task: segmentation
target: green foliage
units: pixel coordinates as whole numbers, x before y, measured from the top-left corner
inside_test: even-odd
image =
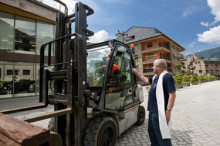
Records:
[[[188,75],[189,71],[190,70],[187,69],[183,70],[184,74]]]
[[[205,81],[205,76],[207,75],[200,75],[199,77],[198,75],[198,80],[201,81]]]
[[[215,80],[215,76],[208,76],[209,81],[211,81]]]
[[[197,75],[195,74],[190,78],[192,84],[193,83],[198,83],[199,80]]]
[[[204,59],[204,56],[201,56],[200,59]]]
[[[178,85],[184,84],[183,83],[183,76],[178,72],[177,71],[176,75],[173,76],[175,84]]]
[[[183,77],[183,83],[189,83],[190,81],[190,77],[186,74],[184,74]]]
[[[203,56],[205,58],[220,58],[220,47],[216,47],[218,48],[209,49],[195,53],[198,57],[202,57]]]
[[[175,64],[175,67],[178,68],[182,66],[181,64]]]

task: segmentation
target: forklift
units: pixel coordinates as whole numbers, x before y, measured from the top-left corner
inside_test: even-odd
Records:
[[[71,146],[114,146],[118,137],[131,126],[135,124],[142,125],[145,120],[145,109],[140,104],[144,101],[142,85],[137,84],[136,76],[130,71],[135,64],[133,54],[133,50],[123,43],[116,40],[112,40],[100,43],[87,45],[87,39],[95,33],[87,29],[87,16],[93,14],[94,10],[88,6],[80,2],[75,4],[75,13],[68,16],[67,8],[65,4],[58,0],[55,0],[65,7],[65,13],[59,12],[56,18],[56,39],[42,45],[40,52],[40,64],[39,105],[4,111],[0,111],[0,123],[5,123],[4,127],[0,127],[0,141],[7,141],[19,143],[21,145],[31,145],[42,146],[46,145],[53,146],[58,146],[62,145]],[[25,136],[21,141],[13,131],[18,131],[18,129],[13,129],[13,126],[7,126],[11,128],[11,132],[5,128],[10,122],[19,123],[24,128],[20,131],[26,129],[30,131],[30,126],[34,130],[34,125],[28,123],[42,120],[52,118],[49,125],[49,130],[35,128],[37,132],[31,136]],[[23,122],[3,114],[5,114],[43,108],[46,108],[49,104],[54,106],[54,111],[40,115],[27,117]],[[75,23],[75,33],[72,33],[72,24]],[[117,71],[113,71],[113,65],[118,65]]]

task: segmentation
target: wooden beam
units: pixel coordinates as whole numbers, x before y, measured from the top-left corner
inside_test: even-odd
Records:
[[[42,128],[28,123],[14,118],[0,113],[0,142],[6,142],[7,142],[6,146],[12,145],[19,146],[17,145],[28,146],[32,145],[35,146],[39,146],[44,144],[48,144],[49,142],[50,135],[50,131],[47,129]]]

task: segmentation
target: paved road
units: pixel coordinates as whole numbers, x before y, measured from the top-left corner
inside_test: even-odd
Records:
[[[220,105],[219,107],[220,101],[220,80],[217,81],[209,82],[182,88],[177,90],[177,96],[174,108],[172,112],[172,121],[173,125],[172,132],[172,144],[175,146],[215,146],[220,145]],[[117,146],[145,146],[150,145],[150,141],[147,132],[147,119],[143,126],[134,126],[121,135],[118,140]],[[148,104],[145,101],[144,105]]]
[[[215,146],[220,145],[220,105],[219,107],[220,99],[220,81],[212,81],[214,82],[203,83],[198,85],[194,85],[189,87],[185,87],[177,90],[177,95],[176,102],[174,108],[172,112],[173,121],[172,138],[172,142],[174,146]],[[146,118],[146,122],[141,126],[137,126],[135,125],[129,129],[119,137],[116,146],[146,146],[150,145],[150,141],[147,132],[147,115]],[[38,102],[37,98],[18,98],[14,99],[0,100],[0,110],[8,109],[14,107],[20,107],[24,105],[26,106],[32,104],[34,104]],[[36,113],[28,111],[19,114],[12,114],[11,116],[22,119],[23,117]],[[43,121],[39,122],[33,123],[39,126],[46,127],[48,120]],[[35,111],[38,113],[51,111],[53,107],[51,106],[48,108]],[[147,93],[145,90],[146,101],[142,104],[146,107],[147,103]]]

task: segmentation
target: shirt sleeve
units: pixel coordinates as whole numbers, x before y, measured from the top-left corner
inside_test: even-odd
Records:
[[[149,77],[148,80],[151,85],[152,83],[152,77]]]
[[[166,74],[164,77],[163,83],[164,87],[168,93],[175,92],[176,90],[174,81],[173,77],[169,74]]]

